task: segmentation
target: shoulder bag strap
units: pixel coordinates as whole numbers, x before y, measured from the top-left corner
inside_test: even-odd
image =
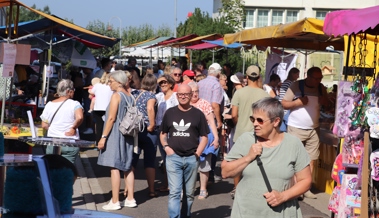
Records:
[[[68,99],[67,97],[67,99],[62,102],[62,103],[57,109],[53,115],[53,118],[52,116],[50,123],[49,124],[50,126],[53,121],[55,116],[61,107]]]
[[[138,98],[146,91],[141,91],[141,92],[137,97],[136,99],[135,97],[135,102],[137,102]]]
[[[264,180],[267,188],[269,192],[272,192],[272,188],[269,181],[266,173],[264,169],[263,164],[260,158],[260,156],[257,156],[256,158],[257,164],[259,167]],[[257,143],[257,137],[255,134],[255,143]]]

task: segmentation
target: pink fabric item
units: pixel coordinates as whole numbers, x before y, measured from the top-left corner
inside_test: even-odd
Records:
[[[326,15],[324,22],[323,30],[326,35],[334,35],[335,37],[345,35],[345,34],[350,35],[354,33],[356,34],[360,32],[365,32],[371,34],[379,34],[379,26],[377,26],[379,23],[378,18],[379,20],[379,6],[372,7],[354,10],[343,10],[331,12]]]

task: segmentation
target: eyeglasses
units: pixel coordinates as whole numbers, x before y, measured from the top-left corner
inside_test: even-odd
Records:
[[[188,98],[191,97],[192,93],[177,93],[177,96],[181,98],[184,97]]]
[[[195,93],[199,93],[199,90],[196,90],[191,92],[194,94]]]
[[[157,84],[160,86],[164,84],[165,84],[169,83],[165,80],[161,81]]]
[[[181,76],[183,75],[179,73],[175,73],[172,75],[177,76]]]
[[[264,123],[273,119],[275,118],[270,118],[266,120],[264,120],[261,118],[255,118],[252,116],[249,117],[251,122],[254,123],[255,123],[255,121],[259,122],[257,123],[261,125]]]

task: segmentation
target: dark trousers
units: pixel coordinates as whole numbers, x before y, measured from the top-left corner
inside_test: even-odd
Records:
[[[96,143],[100,141],[102,135],[104,124],[104,120],[103,122],[102,116],[106,115],[105,114],[105,111],[93,111],[92,113],[95,120],[96,128],[95,126]]]

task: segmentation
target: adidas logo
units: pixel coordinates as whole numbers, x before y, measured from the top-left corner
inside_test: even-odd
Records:
[[[190,135],[191,134],[182,132],[185,131],[190,127],[191,123],[184,124],[184,120],[182,119],[179,123],[179,124],[175,122],[173,122],[173,124],[174,128],[179,132],[175,132],[174,131],[173,136],[190,137]]]

